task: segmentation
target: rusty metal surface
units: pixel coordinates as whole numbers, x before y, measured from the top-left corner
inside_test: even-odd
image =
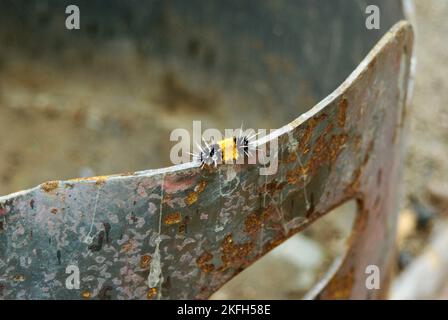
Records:
[[[32,189],[0,198],[0,297],[6,299],[79,299],[83,298],[150,299],[207,298],[223,284],[258,258],[347,199],[357,199],[360,207],[349,251],[328,283],[322,283],[317,298],[379,298],[386,293],[395,233],[397,190],[401,158],[401,146],[412,43],[412,30],[408,23],[400,22],[380,41],[348,79],[335,91],[312,109],[266,138],[262,143],[279,138],[279,171],[273,175],[259,176],[259,165],[220,165],[216,168],[200,168],[194,163],[163,169],[122,175],[63,181],[51,181]],[[369,291],[364,287],[365,266],[372,264],[381,268],[382,290]],[[67,265],[77,265],[81,271],[81,290],[68,290],[65,286]],[[309,197],[310,207],[305,206],[305,191]]]

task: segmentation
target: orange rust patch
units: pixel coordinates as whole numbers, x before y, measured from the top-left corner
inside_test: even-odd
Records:
[[[151,263],[152,259],[153,258],[149,255],[142,255],[140,259],[140,267],[144,269],[150,268],[149,267]]]
[[[327,298],[336,299],[349,299],[353,287],[354,281],[354,270],[350,269],[346,275],[342,276],[337,276],[330,281],[328,285],[328,292],[330,296]]]
[[[252,213],[247,216],[244,222],[244,231],[249,234],[251,234],[255,233],[261,228],[262,224],[261,220],[256,214]]]
[[[210,253],[206,251],[198,258],[197,258],[196,262],[199,268],[204,272],[208,273],[213,271],[215,267],[214,264],[208,263],[213,259],[213,255]]]
[[[180,212],[176,212],[168,215],[164,218],[164,223],[167,225],[171,225],[176,224],[180,222],[181,222],[181,216]]]
[[[51,211],[52,214],[57,214],[58,210],[57,208],[52,208]]]
[[[187,205],[191,205],[197,201],[198,199],[198,193],[196,192],[191,192],[187,197],[185,201]]]
[[[288,157],[285,161],[285,163],[295,163],[297,161],[297,157],[296,153],[290,153]]]
[[[284,236],[279,236],[271,241],[271,242],[266,244],[263,251],[265,252],[269,251],[284,242],[285,238]]]
[[[151,288],[148,290],[147,297],[148,300],[152,300],[157,294],[158,290],[157,292],[157,288],[153,287],[154,288]]]
[[[327,116],[326,114],[322,114],[312,118],[307,121],[307,125],[304,133],[300,140],[301,142],[300,149],[302,153],[306,154],[308,153],[310,149],[309,144],[314,130],[318,123],[319,123],[324,120]]]
[[[198,193],[198,194],[203,192],[205,188],[206,184],[206,182],[205,181],[201,181],[195,188],[194,190]]]
[[[100,176],[102,177],[98,177],[95,182],[95,186],[96,184],[97,186],[101,185],[105,183],[107,178],[106,176]]]
[[[261,215],[261,222],[262,220],[264,224],[266,222],[271,218],[273,210],[272,206],[268,206],[263,212]]]
[[[191,205],[197,201],[200,193],[201,193],[205,190],[206,184],[206,182],[205,181],[201,181],[194,189],[194,191],[189,194],[185,200],[185,202],[187,205]]]
[[[290,184],[295,184],[299,182],[304,180],[306,178],[308,171],[308,167],[301,167],[287,172],[286,177],[287,183]]]
[[[46,182],[41,185],[41,189],[45,192],[50,192],[58,188],[59,184],[59,181],[49,181],[47,182]]]
[[[341,128],[345,126],[346,118],[346,113],[348,105],[348,100],[344,97],[340,102],[338,108],[338,124]]]
[[[240,262],[244,262],[252,250],[254,246],[251,242],[240,244],[235,244],[231,234],[228,234],[225,238],[222,244],[222,251],[223,253],[221,258],[223,263],[225,267]]]
[[[325,165],[332,165],[337,158],[343,146],[346,142],[348,140],[348,136],[345,134],[336,134],[332,135],[330,139],[326,138],[333,129],[333,124],[329,123],[322,134],[317,138],[313,151],[311,158],[308,162],[307,165],[310,172],[313,176],[316,174],[319,168]]]
[[[110,176],[95,176],[95,177],[77,178],[73,179],[69,179],[68,181],[73,182],[92,181],[96,181],[95,182],[96,185],[100,185],[104,184],[109,177],[112,177]]]
[[[347,142],[348,136],[345,134],[341,134],[337,135],[333,135],[331,138],[330,143],[329,153],[330,159],[330,163],[333,163],[336,159],[340,152],[341,147]]]
[[[87,291],[83,291],[81,294],[82,298],[87,299],[89,299],[91,297],[91,293]]]
[[[315,126],[315,122],[310,119],[310,121],[307,126],[301,140],[300,150],[305,154],[309,152],[309,143],[311,139],[312,134]]]

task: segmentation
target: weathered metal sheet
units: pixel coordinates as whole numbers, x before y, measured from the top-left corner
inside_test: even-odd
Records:
[[[32,189],[0,198],[0,297],[6,299],[79,299],[83,298],[114,299],[166,299],[207,298],[228,280],[279,244],[346,200],[357,199],[360,207],[350,248],[338,269],[329,281],[320,284],[319,298],[376,298],[384,296],[391,267],[396,218],[397,189],[401,160],[401,146],[412,43],[412,31],[408,22],[399,22],[387,33],[346,81],[334,92],[308,112],[265,138],[260,144],[278,138],[279,169],[274,175],[259,175],[260,165],[225,164],[201,169],[196,163],[130,174],[64,181],[51,181]],[[367,290],[364,284],[365,267],[374,264],[381,269],[382,290]],[[79,267],[81,274],[80,290],[66,289],[66,268],[71,265]]]

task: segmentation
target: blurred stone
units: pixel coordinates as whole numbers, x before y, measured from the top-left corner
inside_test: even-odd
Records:
[[[410,200],[413,208],[417,216],[417,228],[420,232],[421,231],[427,230],[430,225],[432,221],[437,215],[437,214],[433,209],[426,205],[421,201],[417,198],[411,196]]]
[[[427,191],[428,197],[432,205],[438,209],[440,214],[448,214],[448,182],[434,181],[427,186]]]
[[[399,216],[397,235],[397,238],[398,246],[401,247],[404,241],[415,231],[417,224],[417,217],[414,211],[413,211],[409,209],[404,209],[406,210],[402,210]]]
[[[432,299],[436,297],[446,284],[446,280],[448,276],[448,226],[447,222],[442,221],[435,225],[428,244],[422,253],[417,256],[408,267],[403,270],[395,279],[392,285],[390,295],[390,299]]]

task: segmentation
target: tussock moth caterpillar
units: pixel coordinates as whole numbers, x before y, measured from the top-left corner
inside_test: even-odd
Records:
[[[204,141],[205,147],[198,145],[200,152],[193,157],[201,163],[201,167],[214,165],[216,168],[218,164],[232,162],[237,160],[241,157],[248,157],[252,155],[252,151],[255,150],[255,143],[254,139],[256,134],[248,136],[242,134],[242,129],[238,136],[234,136],[209,145]]]

